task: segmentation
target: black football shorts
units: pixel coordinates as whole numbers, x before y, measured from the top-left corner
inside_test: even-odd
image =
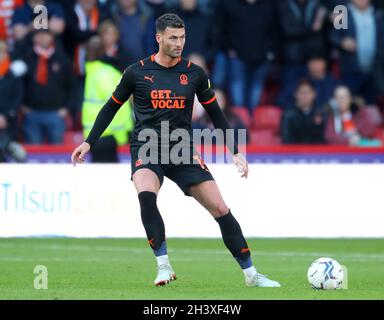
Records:
[[[206,165],[199,155],[195,154],[189,164],[163,164],[159,163],[155,164],[151,163],[145,163],[140,159],[138,157],[138,152],[137,148],[131,148],[131,180],[135,172],[141,169],[146,168],[154,172],[157,176],[162,186],[165,176],[176,183],[186,196],[191,196],[188,189],[193,185],[195,185],[205,181],[210,181],[214,179]]]

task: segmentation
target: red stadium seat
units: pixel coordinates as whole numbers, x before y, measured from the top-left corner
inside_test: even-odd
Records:
[[[251,124],[251,117],[247,108],[245,107],[233,107],[231,110],[231,112],[239,117],[244,124],[246,128],[249,128]]]
[[[280,145],[281,141],[280,137],[276,135],[273,131],[273,130],[268,129],[265,129],[261,130],[251,130],[250,135],[250,143],[254,145],[261,146],[271,146]]]
[[[252,124],[252,128],[260,130],[265,129],[271,130],[276,135],[279,133],[282,114],[282,110],[276,106],[260,106],[254,110],[253,115]]]

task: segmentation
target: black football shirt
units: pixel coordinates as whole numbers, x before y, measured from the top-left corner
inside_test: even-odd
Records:
[[[147,142],[139,140],[139,135],[142,130],[149,129],[155,130],[159,139],[165,130],[161,131],[161,124],[163,120],[168,123],[167,129],[169,133],[177,129],[184,129],[188,131],[191,138],[190,142],[192,145],[192,126],[191,128],[193,106],[196,93],[201,104],[210,104],[215,98],[213,90],[211,88],[209,80],[204,70],[200,67],[183,58],[180,57],[177,64],[171,67],[164,67],[157,63],[153,55],[149,57],[129,66],[124,72],[121,79],[114,92],[112,98],[117,104],[123,104],[133,94],[133,100],[135,120],[135,128],[131,142],[131,147],[137,147]],[[173,143],[168,140],[167,143]]]

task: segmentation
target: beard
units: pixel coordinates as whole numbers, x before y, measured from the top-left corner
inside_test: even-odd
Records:
[[[165,49],[167,50],[164,50],[166,54],[167,55],[172,58],[179,58],[181,55],[182,54],[182,50],[180,50],[180,53],[176,53],[175,51],[177,50]]]

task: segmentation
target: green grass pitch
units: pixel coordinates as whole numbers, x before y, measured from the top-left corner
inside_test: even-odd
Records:
[[[178,277],[176,281],[165,287],[154,287],[153,282],[156,272],[155,260],[144,239],[84,239],[62,238],[2,238],[0,242],[0,299],[241,299],[247,300],[256,299],[384,299],[384,239],[248,239],[254,263],[260,272],[268,275],[282,284],[282,288],[250,288],[245,286],[242,273],[220,239],[168,239],[168,252]],[[306,278],[306,271],[311,262],[322,256],[329,256],[337,260],[348,268],[348,290],[326,291],[317,291],[310,288]],[[36,265],[45,265],[48,269],[48,290],[38,290],[34,288],[34,269]]]

